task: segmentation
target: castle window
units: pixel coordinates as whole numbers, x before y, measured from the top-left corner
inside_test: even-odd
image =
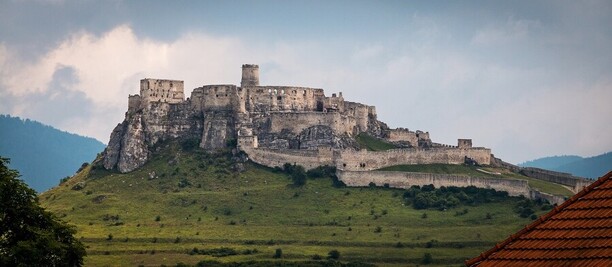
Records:
[[[277,99],[278,101],[282,100],[282,96],[278,96]]]

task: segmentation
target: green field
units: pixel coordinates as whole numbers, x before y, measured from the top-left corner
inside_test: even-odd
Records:
[[[499,202],[470,206],[465,205],[446,210],[417,210],[404,203],[402,196],[404,190],[383,188],[334,188],[330,178],[309,179],[304,187],[292,187],[289,175],[250,163],[244,164],[243,171],[238,172],[233,160],[226,154],[209,155],[200,151],[187,152],[179,150],[177,145],[166,145],[154,159],[138,170],[128,174],[119,174],[90,166],[63,184],[40,195],[41,204],[78,228],[77,236],[86,244],[88,255],[85,260],[87,266],[147,266],[174,265],[180,262],[193,265],[202,260],[212,260],[222,262],[267,261],[307,261],[318,258],[325,258],[331,250],[339,250],[341,262],[366,262],[381,266],[411,266],[419,264],[427,252],[432,255],[433,265],[458,266],[465,260],[477,255],[526,225],[532,220],[519,217],[512,209],[520,199],[512,198]],[[220,251],[222,247],[236,255],[200,255],[192,251]],[[278,248],[283,250],[281,259],[272,258]]]

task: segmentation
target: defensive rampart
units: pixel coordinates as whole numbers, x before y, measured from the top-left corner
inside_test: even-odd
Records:
[[[575,194],[581,190],[585,187],[591,184],[593,181],[571,175],[572,174],[551,171],[537,168],[528,167],[520,169],[520,173],[526,176],[542,180],[556,183],[565,185],[571,187],[571,189]]]
[[[347,133],[352,134],[354,129],[357,125],[357,121],[354,117],[344,116],[340,113],[310,112],[270,112],[271,132],[280,132],[283,130],[289,130],[295,134],[299,134],[303,130],[314,125],[325,125],[330,127],[334,132],[342,134]]]
[[[489,165],[491,152],[490,149],[482,148],[471,148],[467,149],[449,148],[437,148],[427,149],[410,148],[406,149],[395,149],[383,151],[372,151],[362,150],[358,151],[352,150],[345,150],[340,152],[339,157],[336,161],[338,169],[349,171],[365,171],[374,170],[390,166],[399,165],[422,164],[433,164],[437,163],[444,164],[463,164],[466,157],[470,158],[483,165]]]
[[[248,156],[251,160],[259,164],[270,167],[281,167],[286,163],[294,164],[303,166],[306,170],[315,168],[319,166],[328,165],[333,166],[333,151],[329,148],[321,148],[317,150],[278,150],[263,148],[242,147],[242,149]]]
[[[523,180],[516,180],[492,178],[484,178],[444,174],[385,171],[370,171],[366,172],[352,171],[337,171],[338,179],[342,181],[348,186],[367,186],[371,183],[381,186],[387,184],[391,187],[398,188],[409,188],[414,185],[421,186],[433,184],[436,188],[443,186],[447,187],[452,186],[461,187],[474,186],[480,188],[488,188],[500,191],[505,191],[512,196],[521,196],[530,197],[530,192],[527,181]]]

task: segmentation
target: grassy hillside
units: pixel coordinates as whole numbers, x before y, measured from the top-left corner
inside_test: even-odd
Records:
[[[250,163],[237,166],[227,154],[209,155],[200,151],[183,152],[178,145],[168,144],[159,148],[160,153],[141,169],[128,174],[110,172],[90,166],[62,185],[42,194],[40,198],[43,205],[78,228],[78,235],[87,246],[86,266],[120,265],[129,266],[147,266],[174,265],[180,262],[193,265],[201,261],[234,262],[254,261],[269,264],[282,261],[309,261],[327,257],[330,251],[338,250],[340,262],[366,262],[381,266],[410,266],[422,263],[429,254],[433,265],[460,265],[464,260],[475,256],[529,223],[531,219],[518,217],[515,206],[522,200],[513,198],[481,204],[477,206],[463,205],[450,209],[415,209],[403,200],[405,190],[378,188],[334,188],[330,178],[309,179],[304,187],[293,187],[288,175]],[[282,252],[280,258],[273,258],[279,248]],[[546,212],[535,206],[537,215]]]
[[[0,115],[0,155],[11,159],[11,168],[17,169],[21,174],[24,181],[31,187],[40,193],[58,184],[60,179],[74,174],[82,163],[92,161],[96,155],[104,150],[105,145],[95,139],[65,132],[32,120],[25,120],[15,117]]]
[[[355,137],[356,140],[362,149],[366,149],[372,151],[382,151],[396,148],[395,145],[386,142],[380,139],[376,138],[364,133],[361,133]]]

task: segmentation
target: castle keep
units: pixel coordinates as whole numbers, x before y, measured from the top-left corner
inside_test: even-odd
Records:
[[[375,107],[345,100],[341,92],[326,96],[323,89],[305,87],[260,85],[258,65],[244,64],[242,68],[242,78],[240,86],[228,84],[206,85],[194,89],[189,98],[185,98],[183,80],[142,79],[140,83],[140,95],[129,95],[126,119],[114,129],[104,157],[104,166],[108,169],[116,169],[122,172],[131,172],[146,163],[150,156],[150,148],[160,141],[173,138],[196,138],[200,140],[200,147],[209,150],[225,147],[230,140],[235,140],[239,149],[247,154],[251,160],[270,167],[281,166],[286,162],[302,165],[308,169],[323,165],[332,165],[343,171],[368,171],[399,164],[423,164],[432,163],[463,164],[467,159],[480,164],[490,165],[491,157],[489,149],[472,147],[470,139],[459,139],[457,146],[436,144],[430,140],[429,133],[421,131],[411,131],[405,128],[391,129],[377,118]],[[354,137],[363,133],[397,145],[397,149],[376,152],[361,150]]]

